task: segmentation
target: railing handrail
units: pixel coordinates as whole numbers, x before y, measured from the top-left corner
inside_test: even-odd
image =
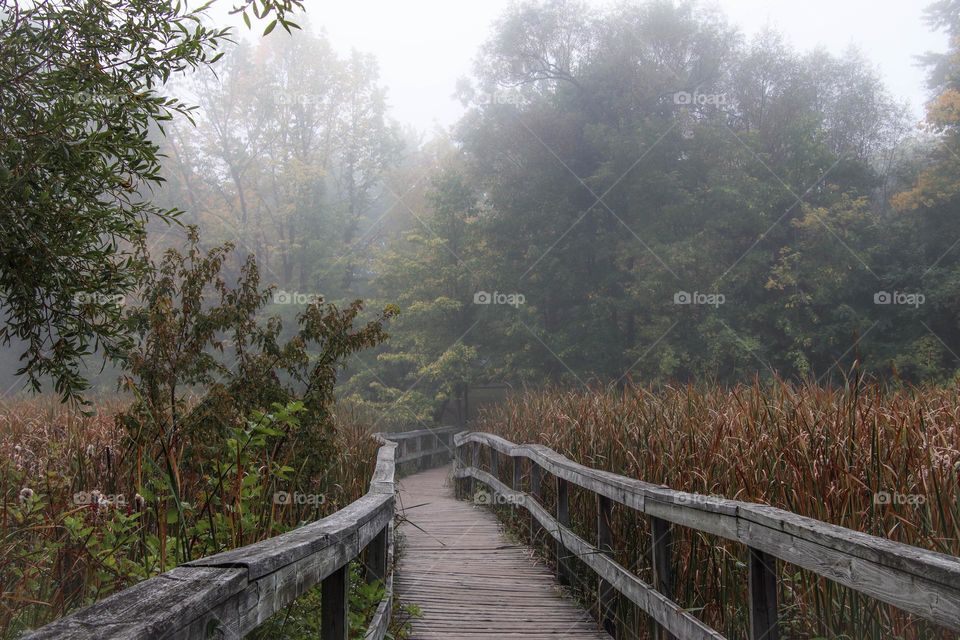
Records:
[[[566,512],[568,482],[598,495],[598,532],[604,533],[604,517],[609,517],[609,503],[615,502],[650,516],[654,527],[660,527],[669,542],[669,524],[683,526],[745,544],[751,553],[751,637],[776,638],[776,559],[786,561],[947,628],[960,631],[960,558],[873,536],[766,505],[679,491],[581,465],[545,446],[534,444],[518,445],[491,433],[460,433],[453,439],[458,450],[455,478],[480,480],[522,507],[568,551],[575,554],[618,591],[643,608],[670,632],[680,638],[723,638],[719,634],[679,607],[664,590],[649,586],[569,529],[569,514],[558,511],[558,521],[538,501],[541,468],[556,477]],[[497,477],[497,456],[492,457],[491,473],[479,469],[480,445],[514,460],[514,487],[507,487]],[[518,459],[530,460],[533,479],[532,495],[519,489]],[[669,571],[669,564],[661,557],[666,547],[653,546],[655,573]],[[470,463],[459,451],[468,444],[473,447]],[[670,583],[669,576],[659,576],[665,585]]]
[[[383,579],[385,593],[366,635],[367,640],[381,640],[386,634],[392,602],[392,578],[389,574],[397,470],[399,465],[453,450],[451,445],[416,452],[405,451],[409,439],[433,434],[438,443],[457,428],[446,427],[402,434],[373,434],[381,444],[367,494],[333,514],[273,538],[192,561],[137,584],[49,624],[28,635],[29,640],[127,638],[150,640],[173,638],[189,640],[213,638],[240,639],[313,586],[322,585],[322,636],[324,640],[346,640],[349,625],[347,617],[349,564],[366,549],[368,580]]]

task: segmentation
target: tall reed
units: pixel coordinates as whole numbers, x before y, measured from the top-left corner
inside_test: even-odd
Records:
[[[473,428],[501,435],[515,442],[544,444],[582,464],[687,491],[768,504],[834,524],[951,555],[960,555],[960,395],[957,387],[896,388],[857,382],[838,388],[780,382],[723,388],[708,386],[627,387],[623,392],[600,388],[587,392],[550,389],[519,394],[485,413]],[[790,565],[781,569],[782,622],[790,638],[955,638],[900,612]],[[742,546],[680,528],[673,552],[679,601],[730,637],[746,636],[745,552]],[[649,534],[642,519],[624,509],[615,510],[618,560],[649,579]],[[570,499],[575,528],[591,537],[596,510],[589,497],[576,492]],[[588,578],[583,585],[589,598],[593,583]],[[627,609],[624,618],[636,618]]]
[[[216,460],[184,456],[177,471],[182,490],[182,504],[148,495],[144,478],[162,476],[159,464],[133,443],[115,416],[129,404],[124,398],[99,399],[95,415],[86,415],[47,396],[0,401],[0,638],[9,638],[173,566],[179,560],[169,551],[185,545],[193,557],[267,538],[308,520],[331,513],[364,494],[374,463],[378,444],[370,435],[368,427],[349,411],[335,411],[332,450],[337,453],[324,462],[325,474],[308,485],[325,497],[322,503],[312,508],[277,505],[270,492],[288,487],[280,478],[272,479],[266,470],[289,462],[272,458],[272,444],[247,452],[244,464],[234,464],[227,444]],[[190,544],[177,540],[171,517],[186,521]],[[227,474],[217,483],[218,469]],[[286,451],[300,445],[292,441]]]

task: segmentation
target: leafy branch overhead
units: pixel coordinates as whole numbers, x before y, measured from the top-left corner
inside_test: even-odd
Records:
[[[87,386],[81,364],[82,358],[98,350],[111,359],[120,356],[126,343],[119,301],[133,289],[144,268],[133,249],[145,239],[145,225],[152,220],[175,224],[181,211],[152,204],[151,195],[162,182],[159,148],[153,136],[176,117],[191,118],[193,107],[166,92],[165,83],[178,74],[213,64],[220,56],[231,30],[204,25],[209,3],[193,10],[179,0],[146,0],[140,3],[72,0],[67,2],[2,0],[0,7],[5,18],[0,23],[0,172],[0,303],[4,317],[0,342],[22,350],[20,371],[34,389],[40,389],[42,376],[51,376],[60,395],[71,398]],[[274,18],[290,28],[289,14],[303,5],[295,0],[238,4],[239,10]]]

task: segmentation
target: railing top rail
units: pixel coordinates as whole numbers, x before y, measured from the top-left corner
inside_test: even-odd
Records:
[[[451,434],[463,430],[463,427],[457,426],[440,426],[442,427],[428,428],[410,431],[384,433],[376,434],[386,439],[396,442],[403,440],[431,435],[438,435]]]
[[[679,491],[581,465],[543,445],[514,443],[490,433],[470,432],[457,434],[454,440],[456,446],[472,443],[482,444],[507,456],[527,458],[548,472],[571,483],[656,518],[742,543],[943,625],[960,630],[960,558],[873,536],[766,505]]]
[[[354,559],[393,518],[397,442],[389,435],[376,437],[381,442],[368,493],[329,516],[270,539],[189,562],[165,573],[137,584],[45,626],[28,636],[32,640],[52,638],[129,638],[148,639],[173,638],[208,638],[213,624],[228,638],[241,637],[261,624],[274,613],[313,586]]]

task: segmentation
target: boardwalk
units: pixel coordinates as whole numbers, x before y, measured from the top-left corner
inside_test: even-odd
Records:
[[[596,608],[605,628],[631,634],[631,629],[616,629],[615,600],[622,597],[646,613],[662,631],[680,640],[727,640],[673,597],[673,528],[689,528],[743,544],[747,553],[747,625],[731,637],[770,640],[789,637],[780,630],[781,609],[778,598],[782,562],[811,572],[924,620],[923,637],[952,638],[960,631],[960,558],[890,541],[764,505],[682,492],[583,466],[542,445],[517,445],[490,433],[459,433],[456,426],[399,433],[382,439],[368,493],[329,516],[270,539],[189,562],[108,597],[25,636],[23,640],[208,640],[213,637],[240,640],[316,585],[322,590],[319,640],[350,640],[350,564],[363,557],[369,582],[385,577],[384,593],[363,637],[369,640],[386,640],[395,597],[420,607],[424,616],[414,622],[414,639],[551,638],[608,638],[581,607],[561,595],[551,571],[534,561],[528,548],[505,539],[493,512],[453,498],[448,467],[417,473],[397,483],[396,472],[399,465],[431,466],[448,461],[455,446],[459,463],[456,474],[524,511],[570,555],[597,575]],[[643,515],[650,522],[652,583],[646,582],[608,555],[618,542],[610,519],[615,503]],[[569,487],[596,495],[596,544],[570,528]],[[395,511],[404,513],[399,567],[388,573]],[[542,489],[545,476],[555,482],[555,495],[545,503]],[[509,485],[497,477],[502,461],[515,472]],[[867,631],[855,637],[876,637]]]
[[[552,573],[544,565],[535,563],[528,548],[506,539],[496,518],[491,512],[454,498],[448,466],[419,473],[400,481],[400,499],[406,518],[424,531],[409,524],[402,525],[401,559],[396,578],[397,593],[401,602],[417,604],[424,616],[413,624],[413,637],[417,640],[441,639],[524,638],[585,638],[600,639],[609,637],[598,630],[595,621],[572,600],[562,595]]]

